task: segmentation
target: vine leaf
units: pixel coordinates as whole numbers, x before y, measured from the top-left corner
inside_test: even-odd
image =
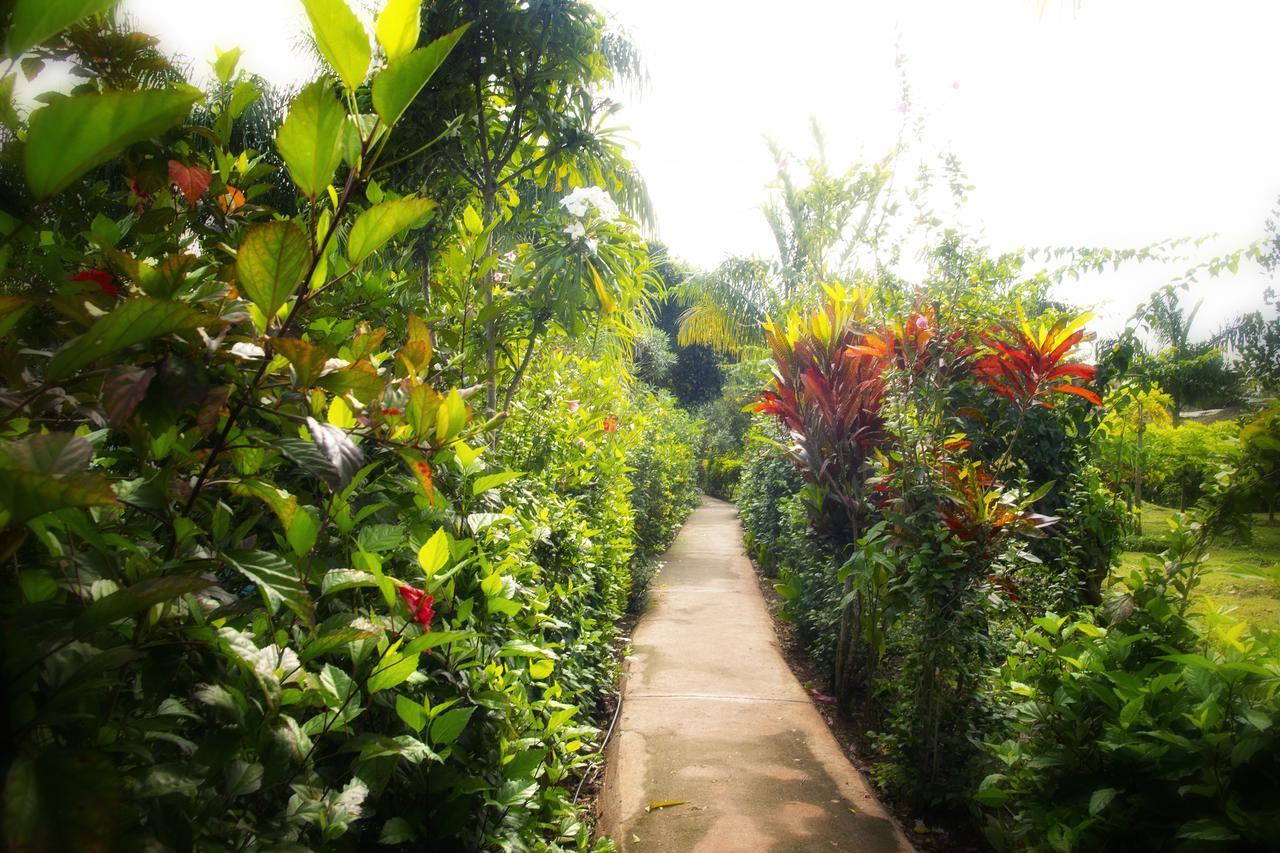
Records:
[[[30,192],[38,200],[43,200],[64,188],[76,179],[129,145],[162,133],[180,122],[203,95],[194,87],[180,86],[168,90],[113,91],[72,96],[60,99],[32,113],[24,153],[24,167]]]
[[[392,60],[388,66],[376,76],[371,87],[373,104],[376,112],[387,126],[393,126],[418,95],[451,52],[458,41],[468,28],[469,24],[464,25],[422,47],[412,51],[403,56]]]
[[[237,550],[222,553],[223,558],[229,566],[243,574],[257,585],[272,612],[282,603],[310,625],[314,611],[313,601],[294,568],[278,554],[257,550]]]
[[[60,379],[101,358],[136,344],[170,333],[187,331],[216,322],[215,318],[198,312],[184,303],[142,296],[128,300],[98,320],[83,334],[70,342],[55,354],[49,365],[47,379]]]
[[[308,239],[298,226],[289,221],[277,221],[257,225],[246,234],[238,253],[236,265],[238,278],[246,294],[261,311],[270,320],[295,290],[305,274],[310,257],[310,247]]]

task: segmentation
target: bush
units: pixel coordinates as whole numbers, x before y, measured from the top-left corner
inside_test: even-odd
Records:
[[[1021,640],[1001,672],[999,700],[1011,711],[1009,736],[990,745],[1001,769],[983,781],[976,799],[990,808],[988,835],[1000,850],[1141,850],[1266,849],[1280,836],[1280,637],[1214,616],[1205,630],[1187,616],[1204,537],[1203,530],[1181,521],[1163,558],[1132,572],[1104,611],[1082,610],[1071,616],[1043,615],[1019,635]]]
[[[461,377],[481,373],[466,358],[474,311],[448,293],[456,269],[494,271],[499,260],[474,209],[441,227],[454,243],[428,278],[410,234],[433,214],[433,201],[384,189],[371,179],[385,135],[430,72],[420,57],[445,58],[461,30],[411,56],[372,101],[382,119],[352,115],[333,78],[310,85],[293,101],[275,138],[290,172],[259,152],[229,148],[236,107],[257,90],[224,59],[203,125],[182,125],[200,94],[191,88],[99,89],[95,69],[117,59],[76,53],[95,39],[51,37],[59,58],[76,64],[77,91],[7,123],[4,180],[25,221],[2,214],[0,552],[9,567],[0,589],[6,695],[5,838],[10,849],[364,849],[386,844],[426,850],[599,849],[570,792],[593,759],[597,733],[588,716],[617,669],[611,644],[631,587],[634,559],[668,535],[690,503],[694,437],[686,419],[653,431],[640,418],[666,401],[627,397],[617,369],[558,356],[521,390],[522,407],[511,419],[487,418]],[[596,276],[588,298],[559,280],[561,335],[588,324],[591,305],[627,308],[611,267],[607,282]],[[373,45],[356,18],[326,17],[321,45]],[[627,460],[644,450],[657,469],[634,507]],[[565,388],[617,405],[566,418]],[[593,223],[603,254],[627,242],[624,223]],[[538,289],[538,262],[526,261],[520,283]],[[379,47],[375,79],[394,61]]]

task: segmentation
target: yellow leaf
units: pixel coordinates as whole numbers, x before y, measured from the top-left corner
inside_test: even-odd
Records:
[[[596,294],[600,302],[603,313],[608,314],[612,313],[616,308],[616,304],[607,291],[601,278],[594,265],[588,262],[588,266],[591,272],[594,286]]]

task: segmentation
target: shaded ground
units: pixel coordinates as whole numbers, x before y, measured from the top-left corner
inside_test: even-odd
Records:
[[[708,497],[691,518],[666,556],[666,567],[651,591],[649,609],[635,630],[622,712],[610,746],[604,789],[600,797],[601,827],[626,851],[801,853],[805,851],[910,851],[907,839],[875,798],[868,783],[849,762],[784,660],[752,567],[744,552],[734,506]]]
[[[1280,631],[1280,523],[1268,524],[1265,513],[1254,517],[1253,540],[1250,544],[1236,544],[1229,541],[1216,541],[1210,550],[1199,592],[1204,603],[1235,608],[1232,615],[1252,625]],[[1142,526],[1144,536],[1162,536],[1169,531],[1168,520],[1175,510],[1148,504],[1143,507]],[[1154,556],[1136,552],[1124,552],[1118,573],[1123,574],[1128,568],[1140,565],[1144,556],[1154,560]],[[1271,571],[1271,579],[1237,577],[1236,573],[1259,569]]]

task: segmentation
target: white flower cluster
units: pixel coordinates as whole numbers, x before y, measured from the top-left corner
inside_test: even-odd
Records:
[[[561,200],[561,204],[571,216],[578,218],[563,230],[571,239],[583,242],[592,254],[596,253],[599,243],[598,238],[589,232],[582,219],[587,216],[589,211],[594,211],[594,218],[612,224],[619,220],[619,210],[612,198],[600,187],[579,187]]]
[[[619,211],[615,201],[600,187],[581,187],[574,190],[567,196],[561,200],[561,205],[572,215],[576,217],[584,217],[589,209],[594,209],[598,217],[608,222],[613,223],[619,219]]]

